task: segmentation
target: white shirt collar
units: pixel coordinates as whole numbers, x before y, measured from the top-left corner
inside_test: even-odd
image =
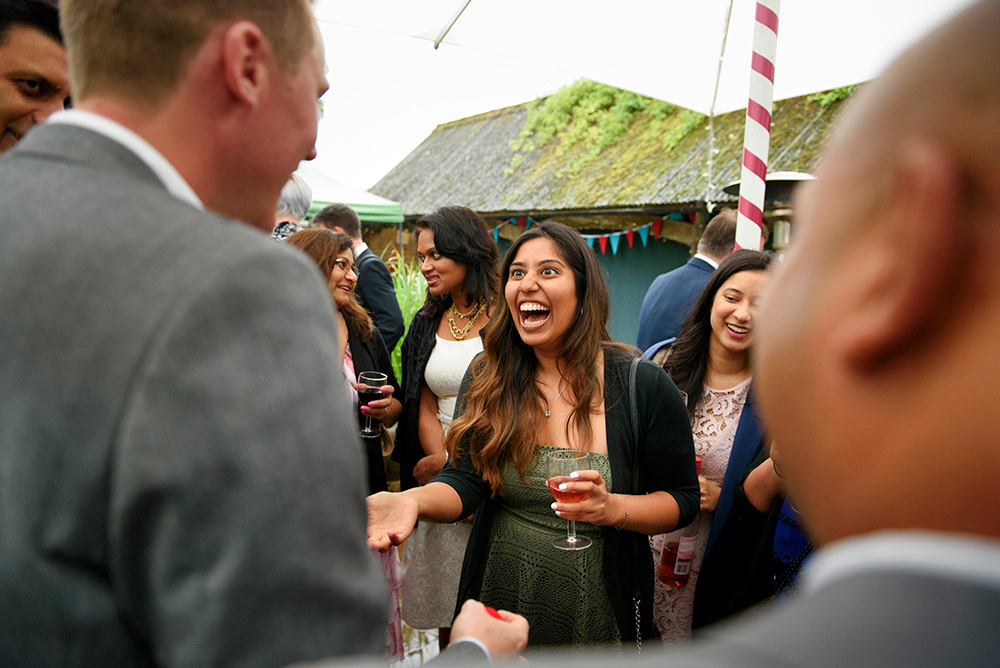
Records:
[[[133,153],[153,172],[172,196],[197,208],[204,210],[204,206],[197,194],[168,160],[155,148],[135,132],[112,120],[94,113],[78,109],[56,112],[48,119],[47,123],[69,125],[83,128],[101,135],[119,144]]]
[[[352,249],[355,260],[366,250],[370,247],[364,242],[361,242],[360,244]]]
[[[979,536],[923,531],[884,531],[835,542],[821,549],[808,561],[803,573],[803,591],[810,593],[843,579],[865,572],[884,571],[934,574],[1000,588],[1000,540]]]
[[[714,268],[712,269],[717,269],[720,264],[707,256],[696,252],[694,258],[700,259],[709,264]]]

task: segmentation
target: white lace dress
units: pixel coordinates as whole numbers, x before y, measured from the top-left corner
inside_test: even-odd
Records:
[[[421,521],[403,546],[402,605],[402,618],[410,627],[420,629],[433,629],[451,626],[457,599],[460,574],[466,546],[471,530],[471,522],[441,524]],[[461,382],[471,360],[483,350],[481,338],[477,336],[463,341],[450,341],[437,336],[435,346],[428,361],[424,376],[427,386],[438,398],[438,418],[446,434],[452,421]]]
[[[748,379],[733,388],[721,391],[705,386],[692,418],[693,437],[696,454],[702,458],[701,475],[720,487],[725,476],[738,424],[752,379]],[[702,511],[695,520],[698,526],[697,540],[688,583],[680,588],[669,587],[655,580],[653,616],[666,646],[691,638],[692,628],[694,592],[715,512]],[[653,537],[652,546],[654,564],[658,564],[666,533]]]

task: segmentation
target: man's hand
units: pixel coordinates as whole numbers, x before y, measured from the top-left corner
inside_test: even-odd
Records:
[[[520,653],[527,645],[529,624],[524,617],[505,610],[498,611],[499,618],[493,617],[482,603],[474,600],[467,600],[463,605],[461,611],[452,624],[451,637],[455,639],[470,636],[480,640],[486,646],[494,661],[513,657]]]

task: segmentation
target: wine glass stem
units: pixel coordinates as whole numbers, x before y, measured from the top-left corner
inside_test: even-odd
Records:
[[[575,521],[571,520],[567,520],[567,542],[571,543],[575,543],[577,539],[576,536],[576,526]]]
[[[366,426],[365,431],[369,433],[373,430],[372,421],[372,417],[373,416],[365,414],[366,422]]]

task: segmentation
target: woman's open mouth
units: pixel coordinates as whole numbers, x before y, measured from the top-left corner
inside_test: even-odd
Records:
[[[519,305],[519,313],[522,326],[530,329],[541,326],[549,317],[550,313],[549,308],[537,302],[524,302]]]
[[[746,337],[750,335],[751,330],[748,328],[741,327],[727,323],[726,325],[727,329],[731,335],[735,338],[741,339]]]

